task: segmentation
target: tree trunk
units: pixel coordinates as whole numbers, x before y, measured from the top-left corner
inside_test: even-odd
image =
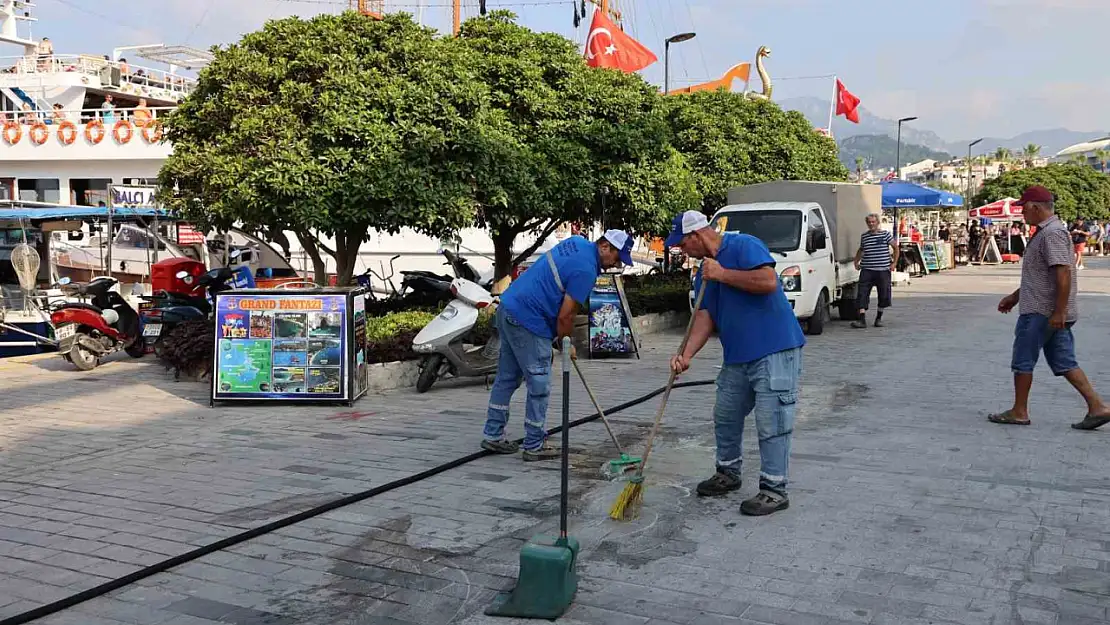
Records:
[[[299,242],[312,261],[314,270],[316,284],[322,286],[326,285],[327,277],[326,264],[320,253],[316,238],[306,232],[297,230],[295,233]]]
[[[511,273],[513,256],[512,251],[512,245],[516,237],[516,230],[493,230],[491,236],[494,246],[494,282],[500,280]]]
[[[336,237],[336,244],[335,257],[337,269],[337,286],[348,286],[352,284],[353,273],[358,257],[359,249],[361,241],[356,237],[341,234]]]

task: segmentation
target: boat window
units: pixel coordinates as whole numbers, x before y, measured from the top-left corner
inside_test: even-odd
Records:
[[[18,197],[20,201],[39,202],[57,204],[61,203],[60,196],[60,184],[58,179],[38,179],[22,178],[18,180]]]
[[[113,245],[120,248],[143,249],[151,249],[154,239],[149,233],[133,226],[123,226],[120,230],[115,239]],[[165,249],[164,245],[160,244],[159,249]]]

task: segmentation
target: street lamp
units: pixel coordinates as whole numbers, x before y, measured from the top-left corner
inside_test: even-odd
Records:
[[[901,138],[901,127],[903,123],[919,119],[915,116],[897,119],[897,126],[896,153],[896,179],[901,180],[900,148]],[[896,205],[892,210],[893,222],[893,226],[896,240],[901,237],[901,231],[898,219],[898,209]]]
[[[665,40],[664,79],[664,94],[669,96],[669,49],[671,44],[684,42],[694,38],[697,34],[693,32],[687,32],[674,35]]]
[[[969,211],[971,207],[971,199],[973,190],[972,181],[972,148],[984,139],[980,138],[973,141],[968,144],[967,169],[967,198],[966,200]]]

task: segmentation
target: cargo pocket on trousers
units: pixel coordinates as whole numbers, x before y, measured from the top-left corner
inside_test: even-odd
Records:
[[[778,402],[771,419],[771,423],[760,433],[761,441],[765,441],[775,439],[792,434],[795,418],[798,393],[794,391],[783,391],[777,393]]]

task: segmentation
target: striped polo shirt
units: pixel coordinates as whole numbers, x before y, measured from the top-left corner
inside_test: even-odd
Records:
[[[862,252],[860,268],[878,271],[889,271],[892,260],[890,247],[893,237],[891,233],[881,229],[876,231],[867,231],[862,234],[860,246]]]
[[[1071,267],[1074,261],[1074,252],[1069,231],[1058,217],[1054,216],[1039,226],[1036,233],[1028,243],[1023,255],[1021,264],[1022,272],[1019,299],[1019,314],[1038,314],[1050,317],[1054,313],[1056,292],[1056,266]],[[1070,322],[1076,321],[1078,317],[1077,300],[1077,273],[1073,267],[1070,272],[1071,283],[1066,320]]]

